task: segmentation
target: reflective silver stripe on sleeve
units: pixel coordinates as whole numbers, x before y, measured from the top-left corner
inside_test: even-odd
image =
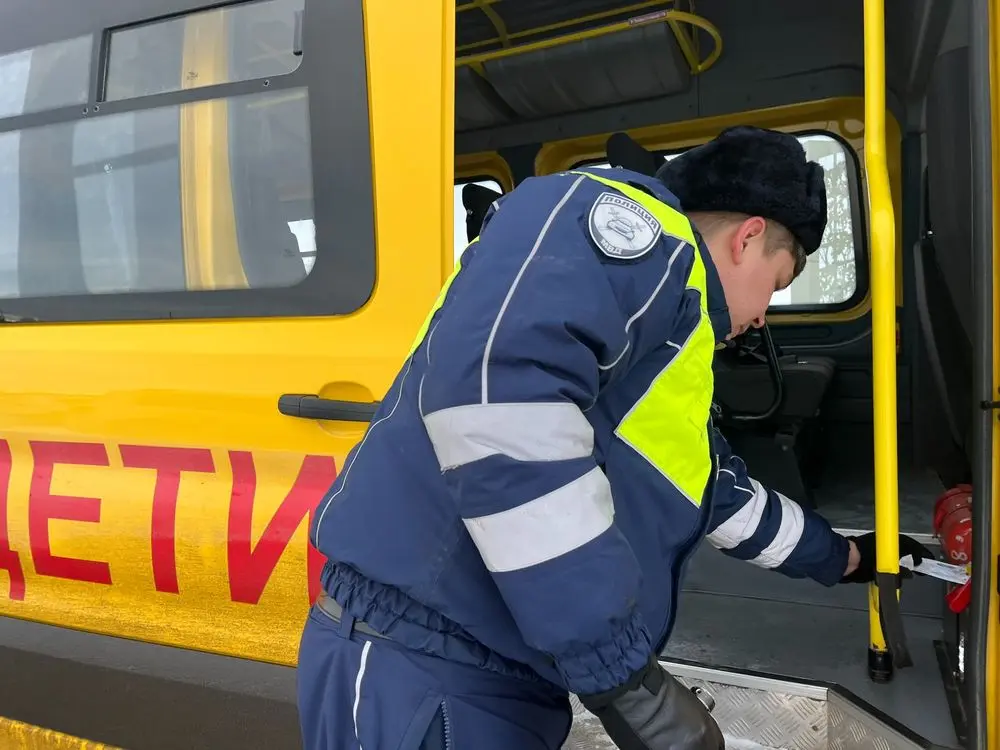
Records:
[[[781,521],[777,533],[772,541],[757,557],[749,561],[754,564],[766,568],[774,568],[783,564],[795,549],[801,539],[804,529],[804,515],[800,506],[780,493],[774,492],[780,501]]]
[[[576,549],[604,533],[613,523],[614,509],[610,486],[602,470],[595,468],[586,474],[556,490],[512,509],[463,521],[490,572],[506,572],[518,570],[549,561]]]
[[[735,513],[708,535],[708,541],[718,549],[731,549],[753,536],[767,507],[768,499],[767,491],[752,477],[750,481],[753,487],[752,496],[747,497],[747,502]],[[743,487],[736,485],[737,489],[750,493]],[[733,472],[724,469],[719,472],[733,474]]]
[[[548,403],[498,403],[466,405],[448,408],[425,415],[423,421],[442,470],[452,469],[493,455],[501,455],[520,461],[554,461],[588,457],[593,453],[594,439],[592,426],[577,406],[570,402]]]

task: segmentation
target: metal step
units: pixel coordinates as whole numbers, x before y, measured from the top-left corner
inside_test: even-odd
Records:
[[[715,669],[663,660],[663,667],[689,688],[699,687],[710,695],[715,704],[712,712],[726,739],[728,750],[924,750],[930,743],[849,693],[834,685],[786,680],[748,672]],[[571,696],[575,722],[562,750],[616,750],[616,746],[605,733],[598,720],[583,707],[575,696]]]
[[[747,670],[797,682],[835,684],[939,746],[954,748],[960,746],[949,705],[949,690],[943,681],[934,642],[943,638],[942,620],[944,588],[940,581],[921,576],[905,580],[900,604],[914,666],[897,671],[890,684],[873,683],[867,673],[867,649],[869,625],[866,585],[840,585],[828,588],[806,579],[793,579],[732,559],[705,545],[692,560],[679,601],[677,621],[660,658],[675,662],[704,665],[725,670]]]

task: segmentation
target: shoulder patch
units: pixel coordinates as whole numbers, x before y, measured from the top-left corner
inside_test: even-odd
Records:
[[[660,237],[662,230],[660,222],[649,212],[636,202],[619,194],[604,191],[596,200],[589,213],[588,224],[591,237],[601,251],[610,258],[621,260],[634,260],[644,255],[652,249]]]

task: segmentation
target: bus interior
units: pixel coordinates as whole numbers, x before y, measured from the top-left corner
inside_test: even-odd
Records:
[[[871,297],[865,187],[863,3],[741,2],[718,0],[625,3],[596,0],[553,2],[486,1],[460,4],[457,8],[455,254],[472,238],[490,200],[526,178],[585,165],[643,167],[643,157],[621,143],[624,132],[657,163],[740,123],[791,131],[825,171],[829,219],[822,245],[790,288],[775,294],[766,319],[783,378],[780,397],[768,367],[766,341],[758,334],[716,353],[716,400],[724,410],[720,427],[755,478],[820,513],[837,529],[853,532],[874,529],[874,495]],[[947,489],[971,481],[972,350],[971,193],[968,2],[892,2],[885,7],[888,166],[896,223],[897,285],[898,490],[900,530],[938,550],[933,525],[935,501]],[[946,609],[942,582],[918,577],[903,586],[901,607],[914,664],[885,684],[873,682],[867,672],[868,602],[863,587],[825,589],[808,582],[789,580],[724,557],[705,543],[688,570],[677,626],[664,655],[672,659],[837,683],[930,741],[949,747],[964,741],[962,618]]]

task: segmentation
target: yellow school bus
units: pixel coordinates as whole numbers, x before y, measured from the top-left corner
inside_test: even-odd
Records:
[[[306,537],[313,510],[356,444],[486,204],[526,179],[588,164],[616,168],[638,154],[665,160],[739,122],[789,131],[825,169],[830,219],[823,245],[796,283],[773,299],[766,327],[717,352],[716,379],[723,431],[757,477],[850,531],[878,529],[879,585],[821,589],[699,550],[688,571],[677,627],[662,657],[669,670],[712,697],[719,725],[732,738],[782,748],[942,747],[998,749],[998,532],[1000,364],[996,250],[1000,241],[1000,8],[997,1],[607,0],[246,0],[32,0],[0,9],[0,507],[0,747],[289,748],[300,747],[293,689],[298,640],[323,561]],[[957,578],[911,577],[897,593],[897,530],[919,537],[958,569]],[[599,728],[580,711],[567,747],[600,747]]]

